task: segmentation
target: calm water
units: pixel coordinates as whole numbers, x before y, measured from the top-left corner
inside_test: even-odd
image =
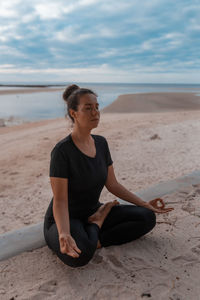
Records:
[[[0,118],[4,118],[15,117],[21,119],[25,121],[33,121],[41,119],[49,119],[59,117],[64,117],[66,110],[65,104],[62,98],[62,93],[65,87],[63,85],[63,90],[55,92],[47,92],[27,94],[4,95],[0,95]],[[98,95],[98,101],[100,104],[100,109],[101,109],[108,105],[115,100],[116,100],[119,95],[123,94],[138,93],[161,92],[193,92],[199,95],[200,91],[200,85],[173,84],[109,84],[85,83],[83,84],[78,84],[82,87],[87,87],[93,89]],[[14,89],[13,87],[0,87],[0,91],[3,90]]]

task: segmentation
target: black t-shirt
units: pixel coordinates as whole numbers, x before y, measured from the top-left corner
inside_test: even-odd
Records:
[[[69,217],[87,217],[95,212],[101,204],[99,201],[99,197],[107,179],[108,168],[113,162],[110,153],[107,141],[103,136],[90,134],[94,140],[96,148],[96,156],[93,158],[83,153],[75,144],[72,139],[71,134],[68,135],[68,136],[57,143],[51,153],[50,170],[49,175],[52,177],[68,178],[68,199]]]

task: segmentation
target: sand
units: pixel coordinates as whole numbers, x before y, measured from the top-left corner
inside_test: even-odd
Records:
[[[62,88],[57,87],[59,88],[40,87],[36,87],[34,88],[16,88],[15,90],[15,88],[8,90],[4,89],[6,90],[0,90],[0,95],[17,94],[22,94],[33,93],[48,92],[64,90],[63,86]]]
[[[59,299],[165,299],[199,299],[200,289],[199,285],[200,265],[200,236],[199,232],[200,224],[200,184],[183,188],[175,193],[163,197],[168,206],[174,206],[175,210],[167,214],[157,214],[157,224],[153,231],[138,240],[119,246],[114,246],[98,249],[88,265],[80,268],[74,269],[63,264],[51,251],[47,246],[37,250],[25,253],[1,262],[0,281],[0,299]],[[129,113],[112,112],[106,113],[102,112],[100,124],[92,133],[102,135],[107,138],[114,163],[115,174],[119,182],[132,192],[145,188],[152,185],[184,175],[200,168],[200,142],[199,138],[200,120],[200,111],[193,110],[193,102],[188,110],[160,112],[155,106],[154,111],[138,113],[130,106]],[[56,142],[71,132],[71,123],[63,118],[53,119],[10,127],[0,127],[0,159],[1,163],[0,202],[0,229],[2,233],[42,221],[52,195],[48,176],[50,152]],[[101,201],[115,200],[115,196],[111,194],[104,188],[101,195]],[[188,99],[193,98],[192,94],[187,94]],[[146,95],[147,99],[151,101],[151,96]]]
[[[194,93],[180,93],[154,93],[134,94],[120,95],[117,100],[113,102],[102,111],[107,112],[121,112],[119,113],[127,112],[125,113],[134,112],[148,112],[146,113],[152,112],[156,113],[161,112],[167,112],[195,110],[200,109],[200,96]]]

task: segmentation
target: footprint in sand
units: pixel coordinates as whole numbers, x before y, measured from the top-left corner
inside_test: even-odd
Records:
[[[169,294],[169,299],[172,300],[185,300],[186,299],[185,296],[181,295],[177,293],[172,292],[170,296]]]
[[[91,300],[96,299],[108,300],[113,299],[121,299],[126,300],[130,299],[132,300],[136,300],[139,299],[135,296],[134,295],[134,288],[130,286],[130,287],[125,284],[121,285],[122,284],[104,284],[91,295],[89,299]]]
[[[18,172],[13,172],[9,173],[9,175],[16,175],[20,173]]]
[[[121,263],[115,256],[111,254],[107,254],[105,259],[106,261],[109,265],[110,270],[112,270],[112,271],[115,275],[115,277],[119,279],[120,278],[120,274],[122,274],[126,273],[132,275],[132,268],[130,266],[128,267],[124,264]]]
[[[189,202],[188,203],[184,203],[181,208],[183,210],[188,212],[189,213],[193,213],[195,211],[195,207]]]
[[[153,278],[153,277],[156,273],[157,278],[161,279],[161,278],[163,279],[168,278],[169,274],[170,273],[166,270],[160,267],[155,267],[153,266],[149,267],[145,267],[145,266],[142,268],[138,268],[136,267],[135,271],[138,277],[141,272],[141,276],[143,277],[145,273],[145,277],[148,278]]]
[[[103,261],[103,257],[101,255],[97,254],[96,253],[92,260],[92,263],[95,264],[99,264]]]
[[[46,298],[47,300],[47,294],[45,293],[38,293],[40,294],[31,295],[27,298],[23,298],[22,300],[44,300]]]
[[[8,173],[8,170],[4,170],[3,172],[2,170],[2,174],[4,174]]]
[[[140,275],[144,276],[142,275],[145,273],[146,278],[153,278],[153,275],[156,274],[160,278],[166,278],[169,276],[169,272],[165,269],[160,266],[156,266],[149,263],[149,261],[147,261],[144,259],[140,257],[131,257],[133,258],[129,258],[129,265],[133,270],[133,266],[137,276]]]
[[[119,270],[121,274],[123,272],[130,274],[128,275],[133,276],[133,268],[134,270],[134,274],[137,274],[137,277],[143,277],[144,272],[147,278],[152,278],[155,273],[158,277],[164,279],[168,278],[169,274],[169,272],[163,268],[154,266],[149,264],[147,261],[139,257],[133,257],[128,259],[128,266],[127,263],[127,259],[123,264],[118,260],[117,260],[115,256],[109,254],[107,257],[108,257],[109,261],[114,272],[117,272],[118,277],[119,275]]]
[[[54,292],[57,288],[57,281],[55,280],[52,280],[45,282],[39,286],[39,290],[41,291],[48,292]]]
[[[172,258],[172,261],[181,265],[184,266],[195,264],[199,262],[198,258],[196,256],[189,254],[185,254],[187,255],[180,255],[176,257]]]
[[[197,245],[192,248],[191,249],[192,252],[198,255],[200,255],[200,244]]]
[[[25,155],[25,158],[33,158],[35,156],[33,155]]]
[[[110,254],[107,255],[107,256],[111,263],[116,267],[122,269],[120,268],[124,268],[124,264],[123,266],[122,264],[114,255]]]
[[[23,298],[23,300],[43,300],[48,298],[56,294],[57,286],[57,281],[55,280],[50,280],[48,281],[43,283],[38,286],[40,287],[36,288],[36,287],[32,289],[36,289],[38,290],[37,292],[33,294],[28,296],[28,298]]]
[[[160,299],[168,299],[167,296],[168,293],[170,289],[170,286],[166,283],[156,283],[153,287],[149,289],[149,293],[153,299],[156,299],[158,296],[159,294]],[[144,293],[148,295],[148,292]],[[145,296],[144,299],[146,299]]]

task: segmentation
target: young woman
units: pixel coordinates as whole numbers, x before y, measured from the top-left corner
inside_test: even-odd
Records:
[[[64,92],[63,97],[67,104],[68,114],[73,123],[73,130],[69,135],[57,143],[51,152],[50,173],[50,180],[53,193],[53,197],[45,214],[44,227],[44,236],[47,244],[64,263],[72,267],[79,267],[87,264],[92,258],[96,249],[102,247],[106,247],[112,245],[118,245],[132,241],[142,236],[152,230],[156,223],[156,219],[155,212],[160,213],[165,213],[170,211],[174,208],[166,208],[162,199],[155,199],[147,203],[129,191],[117,181],[114,171],[113,164],[107,141],[103,136],[91,134],[92,129],[97,127],[100,119],[99,105],[97,101],[97,96],[91,89],[80,88],[76,85],[71,85]],[[116,200],[104,204],[99,201],[100,195],[104,185],[113,195],[136,205],[122,205]],[[163,206],[158,206],[159,200]]]

